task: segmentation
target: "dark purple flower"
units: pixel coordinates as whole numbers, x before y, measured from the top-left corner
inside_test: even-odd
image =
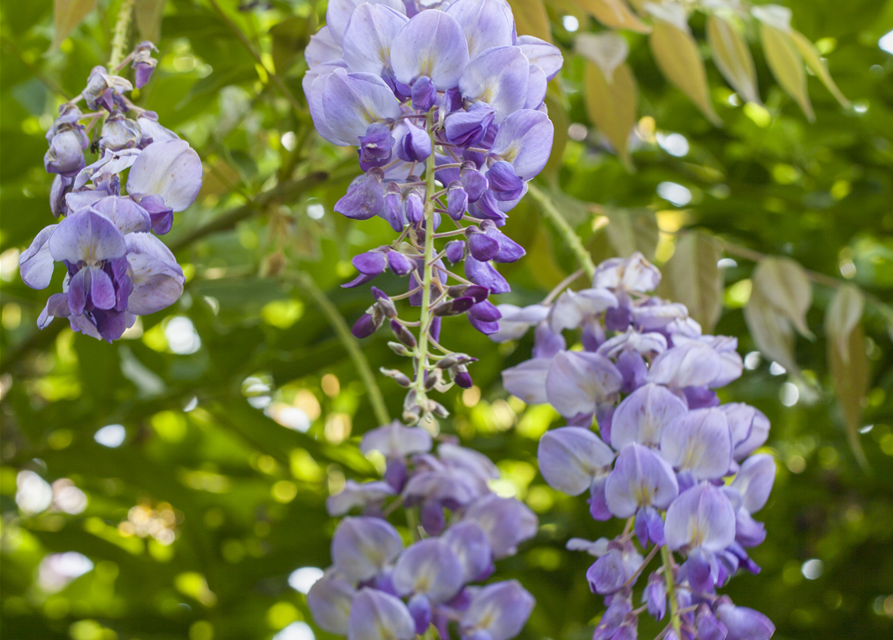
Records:
[[[380,176],[370,172],[363,175],[356,179],[348,189],[347,194],[336,203],[334,210],[349,218],[361,220],[372,218],[381,212],[384,206],[384,193]]]

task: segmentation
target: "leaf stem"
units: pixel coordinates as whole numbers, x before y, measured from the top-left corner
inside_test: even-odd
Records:
[[[391,420],[380,389],[371,370],[369,363],[351,332],[345,320],[337,308],[306,272],[298,270],[295,274],[296,283],[309,294],[327,317],[352,361],[364,383],[377,421],[382,425],[389,424]]]
[[[661,552],[667,589],[667,595],[670,607],[671,624],[677,638],[681,638],[681,625],[679,617],[678,605],[675,594],[675,582],[673,570],[674,566],[672,555],[667,546],[661,546]]]
[[[574,254],[577,260],[590,282],[595,275],[595,265],[588,251],[577,234],[557,208],[549,196],[533,183],[528,183],[529,192],[538,203],[542,212],[552,223],[561,236],[568,247]]]
[[[117,18],[113,33],[112,44],[112,49],[109,61],[109,68],[115,70],[120,64],[124,57],[124,51],[127,45],[130,24],[133,13],[134,0],[123,0]]]

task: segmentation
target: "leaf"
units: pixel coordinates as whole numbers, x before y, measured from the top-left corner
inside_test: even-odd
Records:
[[[793,353],[794,341],[794,334],[791,324],[787,318],[776,312],[774,308],[755,287],[744,309],[744,316],[749,332],[757,347],[765,356],[777,362],[794,375],[800,375]]]
[[[828,340],[835,343],[835,347],[845,365],[849,363],[850,356],[849,351],[849,344],[850,334],[861,320],[864,308],[864,296],[859,288],[850,284],[845,284],[837,290],[828,307],[825,318],[825,330]]]
[[[844,359],[838,340],[828,340],[828,356],[831,373],[846,429],[849,443],[857,460],[863,468],[867,468],[868,464],[859,437],[859,430],[861,426],[864,399],[870,385],[870,368],[864,345],[864,336],[862,326],[858,323],[849,333],[846,346],[848,357]]]
[[[134,7],[134,17],[137,29],[142,40],[147,40],[157,44],[160,39],[160,35],[161,22],[167,0],[136,0]]]
[[[649,41],[655,60],[666,79],[687,95],[715,127],[723,123],[714,110],[711,102],[704,64],[699,52],[697,43],[687,28],[683,30],[674,24],[658,18],[655,22]]]
[[[55,31],[51,50],[57,49],[61,44],[93,9],[97,3],[97,0],[54,0],[54,21]]]
[[[665,286],[670,294],[668,298],[686,305],[691,316],[700,323],[705,333],[711,333],[722,312],[724,275],[717,265],[722,253],[711,235],[696,231],[683,234],[677,241],[674,254],[663,268],[664,274],[661,284]]]
[[[714,63],[728,82],[746,101],[760,103],[754,64],[746,39],[732,23],[712,13],[708,18],[706,31],[708,42],[711,48]]]
[[[544,177],[557,184],[559,170],[563,162],[564,152],[568,138],[569,117],[562,98],[559,94],[561,90],[557,82],[552,82],[545,98],[545,104],[554,126],[554,135],[552,148],[549,159],[543,170]]]
[[[542,39],[548,42],[553,42],[548,17],[543,0],[508,0],[514,15],[516,28],[518,35],[531,35]]]
[[[764,22],[761,26],[761,40],[767,62],[773,75],[783,90],[797,102],[810,122],[814,121],[814,113],[809,98],[806,83],[806,74],[803,61],[795,45],[791,35]]]
[[[806,313],[811,306],[812,298],[811,284],[805,271],[796,261],[785,257],[767,257],[759,262],[753,274],[753,287],[776,311],[791,321],[801,335],[810,339],[814,338],[806,323]]]
[[[626,257],[637,251],[641,252],[648,260],[653,260],[659,236],[659,230],[655,213],[652,209],[644,208],[625,209],[615,208],[605,208],[605,214],[609,221],[606,231],[609,242],[619,256]]]
[[[794,44],[800,53],[804,62],[822,82],[843,107],[849,107],[851,103],[842,93],[837,86],[820,56],[819,52],[813,44],[803,34],[792,30],[790,34]]]
[[[577,0],[577,5],[594,17],[605,26],[615,29],[624,29],[642,33],[649,33],[652,29],[640,20],[636,14],[632,11],[624,0]]]
[[[297,16],[293,16],[284,20],[270,28],[269,32],[272,37],[272,54],[275,71],[280,74],[284,73],[301,57],[309,41],[308,27],[306,19]]]
[[[627,168],[632,171],[633,167],[628,147],[629,136],[636,122],[638,91],[636,81],[628,65],[622,63],[616,68],[610,82],[605,76],[601,69],[593,63],[587,63],[585,70],[584,81],[585,103],[588,116],[593,123],[607,138]]]

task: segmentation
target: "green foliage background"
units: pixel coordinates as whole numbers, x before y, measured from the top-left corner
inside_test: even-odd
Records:
[[[175,307],[142,320],[141,333],[112,346],[75,335],[59,321],[41,333],[34,324],[48,294],[25,288],[15,269],[16,255],[51,218],[47,202],[51,179],[43,172],[44,134],[62,97],[78,94],[92,66],[105,62],[118,3],[103,1],[58,51],[47,53],[52,40],[52,2],[1,0],[0,209],[2,378],[0,468],[2,635],[8,639],[267,639],[296,619],[313,624],[303,597],[286,580],[300,566],[326,567],[333,524],[324,511],[324,498],[347,478],[374,479],[378,472],[355,448],[361,434],[377,425],[354,365],[297,274],[307,273],[350,323],[369,304],[365,292],[338,288],[353,275],[349,257],[392,238],[382,220],[354,225],[331,211],[357,170],[352,150],[329,147],[314,134],[300,87],[303,47],[326,13],[324,1],[221,2],[228,22],[204,0],[171,0],[162,20],[161,65],[137,101],[190,141],[205,161],[205,186],[195,206],[179,216],[167,241],[188,273],[187,293]],[[771,80],[760,50],[754,51],[766,112],[732,104],[731,92],[708,61],[713,103],[726,126],[716,129],[660,75],[643,36],[631,36],[630,64],[641,86],[640,116],[652,117],[658,134],[681,133],[691,148],[683,158],[666,153],[645,120],[633,156],[637,171],[629,173],[592,130],[557,153],[540,180],[599,259],[614,252],[597,206],[655,209],[662,230],[656,261],[671,257],[677,228],[702,228],[737,246],[793,258],[814,272],[853,282],[889,302],[893,279],[893,57],[877,47],[878,38],[893,28],[893,1],[788,0],[797,30],[823,44],[833,77],[857,108],[843,111],[814,77],[808,80],[818,119],[811,125]],[[870,304],[864,320],[871,379],[860,438],[871,468],[860,470],[849,447],[833,394],[821,321],[832,290],[818,286],[808,323],[818,337],[795,345],[804,380],[771,374],[766,359],[721,393],[724,400],[746,401],[766,412],[773,425],[768,445],[780,464],[775,490],[759,519],[766,521],[769,539],[752,554],[764,572],[736,578],[727,591],[737,602],[764,611],[778,626],[777,638],[888,638],[893,634],[893,354],[884,319]],[[502,390],[498,372],[529,357],[531,342],[496,346],[456,318],[445,325],[446,342],[481,359],[472,370],[481,398],[450,392],[445,401],[454,414],[439,427],[499,461],[501,491],[515,493],[539,513],[539,536],[498,567],[500,577],[518,577],[539,602],[522,638],[587,639],[602,606],[584,583],[588,557],[563,551],[567,538],[612,535],[613,527],[588,519],[584,502],[551,492],[536,472],[536,438],[559,420],[548,408],[526,408]],[[504,302],[534,303],[577,266],[529,197],[512,214],[506,231],[529,249],[527,258],[503,271],[515,289]],[[32,469],[50,482],[67,477],[89,497],[84,513],[22,514],[15,502],[16,474]],[[753,264],[741,258],[725,271],[725,306],[716,332],[737,336],[742,355],[756,350],[742,318]],[[581,94],[583,60],[570,55],[550,107],[561,131],[571,122],[589,126]],[[96,567],[56,594],[37,585],[37,567],[46,554],[66,551],[84,553]],[[132,534],[124,523],[151,510],[166,517],[177,538],[170,545]],[[189,317],[202,343],[192,354],[174,354],[164,331],[173,317]],[[296,404],[313,418],[307,433],[283,427],[257,407],[267,395],[274,410]],[[402,367],[379,334],[362,343],[372,367]],[[570,2],[547,3],[555,42],[569,49],[573,41],[559,18],[576,10]],[[676,182],[692,191],[691,203],[679,209],[655,194],[661,182]],[[128,437],[120,448],[101,447],[92,436],[109,423],[124,425]],[[391,414],[399,415],[403,391],[378,375]],[[815,557],[824,563],[820,577],[807,581],[800,565]],[[273,68],[297,99],[291,104],[267,74]],[[240,30],[263,63],[259,64],[232,27]],[[703,21],[693,21],[694,33],[703,42]],[[384,278],[384,288],[396,291],[400,283]],[[584,18],[581,30],[601,28]]]

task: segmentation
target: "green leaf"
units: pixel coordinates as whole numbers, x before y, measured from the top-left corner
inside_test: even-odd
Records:
[[[636,81],[628,65],[622,63],[614,69],[613,74],[609,79],[598,65],[590,63],[586,65],[584,78],[585,104],[589,118],[609,141],[628,169],[632,171],[633,167],[628,147],[629,136],[636,122],[638,91]]]
[[[794,335],[792,325],[786,317],[777,312],[774,308],[755,287],[744,309],[744,316],[749,332],[757,347],[765,356],[777,362],[787,370],[795,375],[799,376],[800,372],[793,355]]]
[[[844,421],[850,446],[859,463],[863,468],[867,468],[867,461],[859,437],[859,430],[862,426],[862,416],[865,397],[870,385],[870,368],[865,348],[863,329],[858,323],[848,334],[845,347],[847,358],[841,349],[838,340],[828,340],[828,356],[831,374]]]
[[[850,334],[861,320],[864,309],[864,296],[859,288],[850,284],[845,284],[838,289],[831,301],[826,312],[825,321],[825,330],[828,340],[835,343],[834,347],[844,363],[848,364],[850,359],[849,346]]]
[[[790,34],[763,22],[760,30],[762,44],[767,62],[773,75],[783,90],[797,102],[810,122],[815,120],[814,112],[808,94],[806,82],[806,74],[801,56],[798,51]]]
[[[633,12],[624,0],[576,0],[576,4],[585,11],[594,17],[605,26],[615,29],[622,29],[634,31],[640,33],[647,33],[651,31],[650,27],[641,21],[637,15]]]
[[[822,82],[843,107],[848,108],[851,103],[842,93],[837,86],[822,60],[818,51],[814,45],[801,33],[792,30],[790,34],[794,44],[801,55],[805,63]]]
[[[715,126],[722,126],[722,122],[712,106],[704,65],[696,41],[683,21],[676,20],[672,23],[657,16],[649,41],[653,55],[661,71],[667,80],[687,95],[690,99]]]
[[[767,257],[759,262],[753,274],[753,288],[778,313],[790,320],[801,335],[810,339],[814,338],[806,323],[806,313],[812,304],[812,293],[811,284],[805,270],[794,260],[784,257]]]
[[[691,316],[700,323],[705,333],[711,333],[721,314],[724,289],[723,273],[717,264],[722,255],[719,246],[711,236],[703,232],[695,231],[683,234],[676,243],[675,251],[671,259],[664,265],[661,286],[667,291],[666,298],[686,305]]]
[[[308,25],[306,19],[297,16],[293,16],[282,21],[271,28],[269,33],[272,37],[272,54],[275,71],[280,74],[284,73],[299,59],[303,57],[303,51],[309,41]]]
[[[619,256],[626,257],[637,251],[641,252],[648,260],[653,260],[659,236],[659,231],[656,216],[653,210],[646,208],[623,209],[615,208],[605,208],[605,214],[609,220],[606,231],[609,242]]]
[[[508,0],[513,12],[518,35],[531,35],[552,43],[552,39],[548,16],[543,0]]]
[[[727,81],[746,101],[760,103],[760,99],[757,87],[757,80],[753,60],[745,38],[733,24],[712,13],[708,18],[706,31],[714,62]]]
[[[55,31],[51,50],[57,49],[61,44],[94,8],[98,0],[54,0],[54,23]]]
[[[137,29],[142,40],[147,40],[157,44],[161,37],[161,22],[167,0],[136,0],[134,6],[134,17]]]

